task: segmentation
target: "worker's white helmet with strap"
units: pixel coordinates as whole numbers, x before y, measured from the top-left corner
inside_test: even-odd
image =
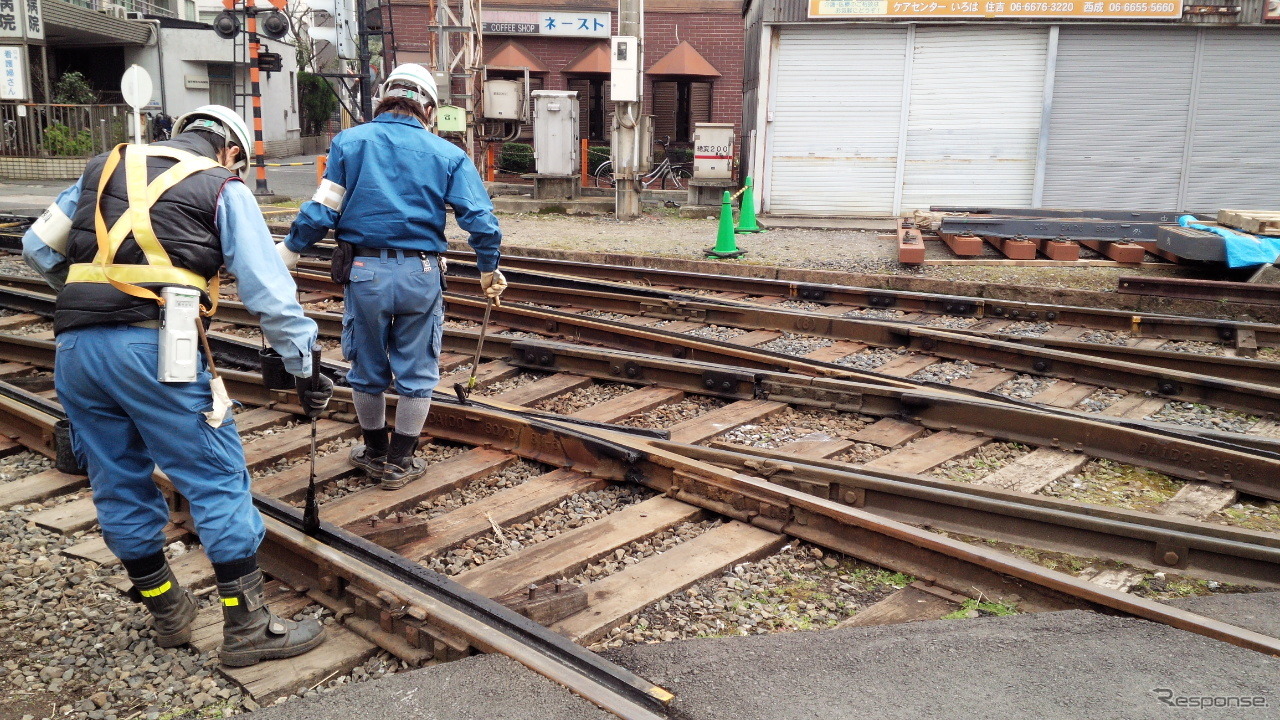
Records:
[[[406,63],[398,66],[389,74],[381,86],[380,97],[404,97],[416,101],[425,108],[438,105],[438,93],[436,81],[431,72],[418,63]]]
[[[241,173],[248,165],[248,157],[254,147],[252,137],[242,117],[232,109],[222,105],[204,105],[184,114],[175,121],[172,130],[173,137],[187,130],[203,130],[222,137],[228,145],[238,145],[241,149],[239,162],[231,169]]]

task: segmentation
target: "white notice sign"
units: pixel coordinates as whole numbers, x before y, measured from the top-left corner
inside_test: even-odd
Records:
[[[498,35],[544,35],[568,37],[593,37],[607,39],[611,34],[612,12],[586,12],[536,11],[504,11],[482,10],[482,27],[484,33]]]
[[[25,30],[27,39],[44,39],[45,33],[43,22],[41,0],[23,0],[25,7]]]
[[[0,46],[0,100],[27,100],[27,56],[25,46],[8,46]]]
[[[41,0],[0,0],[0,38],[23,38],[41,40],[46,36],[43,21]]]

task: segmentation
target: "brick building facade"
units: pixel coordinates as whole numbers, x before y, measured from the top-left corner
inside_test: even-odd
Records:
[[[741,128],[744,43],[741,5],[734,0],[650,0],[645,4],[644,25],[645,113],[654,115],[655,140],[670,136],[674,146],[689,143],[695,122],[733,123]],[[571,0],[563,5],[553,0],[541,5],[525,1],[486,0],[483,13],[485,24],[484,48],[489,77],[523,78],[523,66],[530,69],[531,89],[578,91],[582,137],[599,142],[608,141],[612,109],[608,95],[608,35],[617,34],[617,4],[608,0]],[[394,33],[395,62],[427,62],[429,9],[418,1],[391,0],[391,7],[382,7],[384,21]],[[545,34],[545,24],[552,15],[563,18],[577,14],[588,16],[596,31],[588,36]],[[607,32],[602,20],[608,14]]]

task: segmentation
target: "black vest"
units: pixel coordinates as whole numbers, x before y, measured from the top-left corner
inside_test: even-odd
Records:
[[[209,280],[220,270],[223,258],[216,222],[217,201],[222,187],[234,175],[221,167],[193,173],[168,191],[152,206],[150,215],[155,235],[175,266],[189,270]],[[159,319],[159,305],[152,300],[133,297],[106,283],[67,283],[58,295],[54,323],[54,334],[73,328],[106,323],[132,323]],[[89,161],[82,179],[82,191],[74,214],[65,253],[71,263],[93,263],[98,248],[95,219],[99,180],[108,156],[105,152]],[[122,160],[108,182],[102,200],[103,216],[109,229],[121,217],[128,205],[124,164]],[[215,150],[207,141],[192,133],[184,133],[171,140],[154,143],[215,159]],[[146,264],[145,256],[130,234],[122,243],[114,259],[114,264]],[[171,158],[148,157],[147,162],[148,182],[176,163]],[[140,283],[158,293],[162,284]]]

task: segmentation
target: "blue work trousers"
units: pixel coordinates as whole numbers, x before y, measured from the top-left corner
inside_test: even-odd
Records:
[[[379,256],[355,257],[345,293],[342,345],[344,357],[352,364],[347,379],[353,390],[378,396],[393,385],[400,397],[429,398],[439,380],[439,358],[443,329],[443,300],[441,275],[437,256],[385,248]]]
[[[252,503],[250,481],[238,432],[230,413],[219,428],[210,427],[202,413],[211,409],[210,374],[202,363],[196,380],[189,383],[162,383],[157,380],[158,330],[110,323],[68,330],[58,334],[55,379],[57,395],[71,422],[73,448],[78,460],[87,468],[100,526],[109,549],[122,560],[138,559],[163,550],[163,529],[169,519],[169,507],[151,475],[157,465],[188,501],[198,535],[210,560],[218,564],[254,556],[265,532],[262,518]]]

